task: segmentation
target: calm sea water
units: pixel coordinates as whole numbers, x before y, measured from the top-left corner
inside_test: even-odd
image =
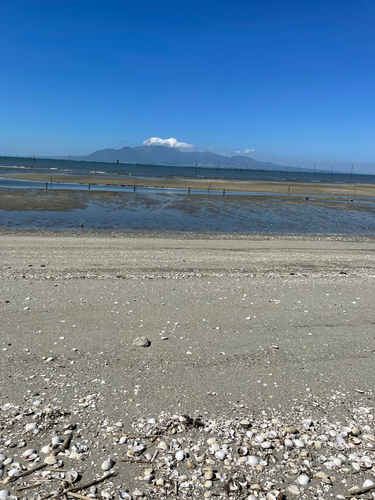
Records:
[[[353,174],[354,175],[336,172],[311,171],[285,170],[276,170],[272,171],[247,168],[202,167],[186,166],[130,164],[78,161],[70,160],[10,157],[0,156],[0,166],[9,168],[1,168],[2,174],[18,171],[39,172],[49,172],[77,174],[118,175],[130,175],[135,177],[170,178],[176,177],[195,178],[214,178],[238,180],[301,182],[364,183],[375,183],[375,175]]]

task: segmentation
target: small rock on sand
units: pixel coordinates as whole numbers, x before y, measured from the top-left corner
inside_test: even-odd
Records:
[[[150,346],[151,342],[145,337],[143,336],[139,336],[141,337],[137,337],[133,342],[133,346],[140,347],[146,347]]]

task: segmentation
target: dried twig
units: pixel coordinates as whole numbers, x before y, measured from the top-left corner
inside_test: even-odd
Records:
[[[31,469],[25,471],[21,473],[16,476],[6,478],[3,482],[4,483],[8,483],[16,481],[21,478],[30,474],[34,473],[34,472],[44,468],[47,467],[47,464],[41,464],[37,466],[36,466]]]
[[[151,460],[140,460],[126,459],[122,459],[119,461],[124,462],[133,463],[150,464],[155,463]]]
[[[35,488],[41,485],[41,482],[37,482],[37,483],[30,485],[25,486],[17,488],[16,491],[21,491],[29,489]]]
[[[77,486],[73,488],[69,488],[58,494],[53,496],[53,498],[58,498],[67,494],[84,489],[89,488],[89,487],[104,481],[107,479],[116,475],[116,472],[112,472],[98,479],[84,485]],[[45,500],[44,498],[40,500]]]
[[[92,498],[90,497],[75,493],[69,492],[68,491],[67,496],[68,496],[84,500],[92,500]]]

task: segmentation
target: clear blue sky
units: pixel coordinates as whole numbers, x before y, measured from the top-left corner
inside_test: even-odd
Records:
[[[289,0],[175,1],[167,0],[151,1],[9,0],[0,4],[0,154],[37,155],[62,154],[84,154],[107,147],[134,146],[153,136],[164,138],[173,137],[196,146],[255,150],[282,157],[295,157],[362,162],[375,162],[375,2],[364,0]]]

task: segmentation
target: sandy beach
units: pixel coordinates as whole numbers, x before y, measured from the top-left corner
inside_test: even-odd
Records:
[[[160,414],[200,416],[208,421],[226,421],[238,426],[238,420],[249,418],[255,427],[267,416],[298,427],[305,418],[349,425],[357,408],[370,407],[364,421],[373,426],[372,414],[374,383],[374,268],[375,242],[369,239],[248,237],[226,239],[171,236],[162,238],[114,233],[92,234],[2,231],[0,236],[1,274],[0,306],[2,335],[1,386],[2,405],[25,407],[55,405],[73,413],[28,441],[43,445],[51,433],[62,432],[65,422],[78,421],[80,440],[91,446],[90,460],[79,464],[88,479],[96,471],[88,465],[110,456],[120,458],[119,445],[110,436],[130,432],[140,419],[160,418]],[[143,472],[120,464],[115,471],[120,475],[112,482],[140,488],[153,499],[162,495],[147,493],[153,485],[137,482],[136,476]],[[361,480],[347,472],[348,485],[332,482],[327,491],[346,494],[349,487]],[[134,338],[146,336],[152,345],[142,348],[133,346]],[[303,496],[313,498],[316,493],[306,487]],[[112,430],[115,422],[122,422],[123,430]],[[1,451],[11,454],[4,444],[5,434]],[[256,481],[266,481],[262,471]],[[246,498],[236,491],[232,498]],[[360,475],[367,478],[369,470]]]
[[[75,183],[80,184],[124,186],[162,188],[211,191],[241,192],[248,193],[254,192],[259,193],[268,193],[302,195],[355,197],[375,198],[375,184],[351,184],[278,182],[236,181],[225,179],[198,179],[176,178],[155,179],[149,178],[140,179],[131,177],[96,175],[40,174],[23,173],[21,174],[7,174],[2,176],[6,178],[53,183]]]

